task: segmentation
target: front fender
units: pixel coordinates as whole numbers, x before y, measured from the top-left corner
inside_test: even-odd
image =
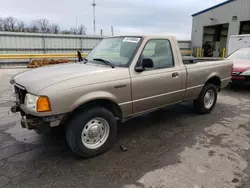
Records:
[[[109,100],[117,104],[118,104],[118,100],[117,100],[116,96],[115,96],[111,93],[104,91],[94,91],[96,92],[91,92],[83,95],[74,102],[72,106],[72,111],[79,107],[80,106],[88,102],[96,100],[103,99]]]

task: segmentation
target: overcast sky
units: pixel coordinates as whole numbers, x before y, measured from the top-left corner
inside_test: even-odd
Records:
[[[99,34],[102,28],[104,35],[110,35],[110,26],[112,25],[114,28],[115,35],[124,34],[169,34],[174,35],[179,39],[190,39],[192,23],[192,14],[209,7],[225,1],[225,0],[155,0],[96,0],[96,33]],[[87,34],[93,34],[93,14],[91,4],[93,0],[1,0],[0,7],[0,17],[12,16],[25,21],[28,22],[35,19],[46,18],[52,22],[57,23],[63,28],[76,27],[76,16],[78,25],[83,23],[87,29]]]

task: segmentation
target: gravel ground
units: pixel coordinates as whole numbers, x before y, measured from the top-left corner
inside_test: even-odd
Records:
[[[249,188],[248,179],[250,172],[248,165],[250,158],[250,126],[250,94],[250,89],[231,88],[224,90],[220,93],[216,107],[209,115],[198,115],[193,112],[192,105],[188,103],[177,105],[134,119],[119,126],[118,136],[114,147],[106,153],[91,159],[80,159],[75,157],[68,148],[64,138],[50,134],[38,135],[32,131],[21,129],[18,115],[10,114],[9,109],[12,104],[12,90],[9,83],[10,77],[23,69],[0,69],[0,187],[23,187],[32,188],[36,187],[47,188],[99,187],[152,188],[227,188],[240,187]],[[123,153],[120,149],[121,144],[129,150]]]

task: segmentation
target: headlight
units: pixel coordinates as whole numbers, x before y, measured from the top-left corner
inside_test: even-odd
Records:
[[[25,97],[25,101],[24,103],[27,108],[32,111],[37,111],[37,101],[38,97],[34,95],[27,93]]]
[[[244,72],[239,75],[246,76],[250,76],[250,70],[248,70]]]
[[[25,103],[24,103],[27,108],[32,111],[37,112],[46,112],[51,111],[50,102],[48,97],[44,96],[36,96],[32,94],[28,93],[27,93],[25,97]]]

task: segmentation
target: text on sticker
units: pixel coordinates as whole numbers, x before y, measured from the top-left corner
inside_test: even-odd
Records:
[[[132,37],[128,37],[124,38],[123,42],[127,42],[138,43],[140,40],[140,38]]]

